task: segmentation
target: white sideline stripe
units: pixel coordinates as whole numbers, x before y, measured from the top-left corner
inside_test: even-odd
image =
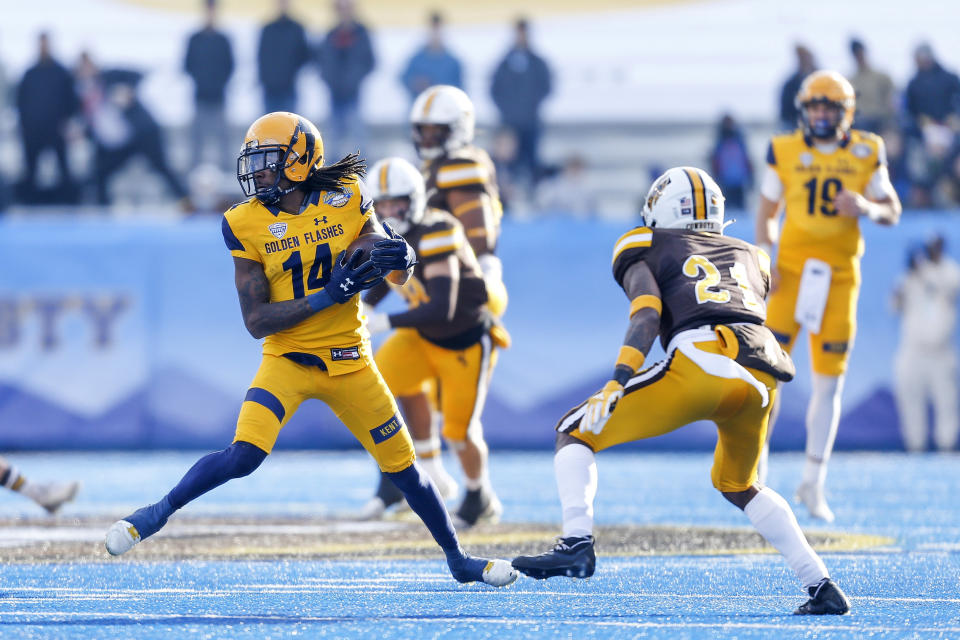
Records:
[[[546,624],[634,628],[659,628],[678,629],[693,628],[716,629],[772,629],[834,631],[842,633],[889,632],[908,630],[913,633],[938,632],[960,632],[960,626],[954,627],[937,626],[925,627],[897,626],[858,626],[852,625],[839,627],[828,624],[785,624],[781,622],[762,623],[718,622],[714,623],[686,622],[636,622],[593,620],[559,620],[552,618],[505,619],[473,617],[417,617],[387,616],[364,618],[348,616],[305,616],[297,615],[298,622],[344,622],[356,620],[363,620],[368,623],[382,622],[441,623],[445,625],[467,623],[472,624],[529,625],[542,626]],[[198,613],[194,614],[149,614],[116,612],[111,613],[40,611],[8,611],[6,615],[27,616],[28,620],[16,622],[25,625],[36,619],[73,619],[122,618],[140,621],[165,621],[177,619],[231,620],[240,617],[252,623],[268,623],[272,621],[287,621],[292,617],[288,615],[251,615],[240,612],[234,615]]]
[[[230,595],[242,591],[262,593],[317,593],[319,589],[290,585],[270,585],[240,584],[224,589],[195,589],[173,588],[114,590],[108,589],[40,587],[25,587],[10,589],[6,593],[29,592],[47,592],[61,597],[70,592],[78,592],[82,596],[111,597],[127,595]],[[615,592],[595,593],[578,591],[570,592],[546,592],[539,590],[510,589],[512,594],[522,594],[558,596],[603,598],[608,597],[614,598],[689,599],[707,599],[720,597],[725,594],[714,593],[706,594],[687,594],[652,592]],[[860,602],[902,602],[960,604],[960,598],[875,596],[852,596],[848,595],[850,600]],[[346,589],[378,594],[401,593],[434,593],[420,589],[401,591],[395,588],[370,589],[368,585],[357,584],[353,581],[339,583],[331,579],[329,584],[317,586],[340,590]],[[794,598],[793,594],[739,594],[737,598],[777,600]],[[492,590],[463,592],[473,595],[500,593]],[[424,579],[411,578],[408,583],[424,583]],[[452,578],[445,577],[431,582],[449,582]],[[798,593],[795,597],[802,599],[804,594]]]
[[[652,232],[642,233],[632,234],[622,239],[614,248],[613,255],[615,257],[620,253],[625,246],[634,242],[651,241],[652,237]]]

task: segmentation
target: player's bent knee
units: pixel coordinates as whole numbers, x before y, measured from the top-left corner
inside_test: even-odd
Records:
[[[260,466],[267,456],[269,454],[259,447],[251,443],[243,441],[237,441],[230,445],[224,452],[227,461],[230,474],[233,478],[237,478],[246,476],[250,474]]]
[[[760,491],[756,486],[752,486],[742,491],[720,491],[724,498],[742,510],[753,498]]]
[[[573,444],[584,446],[593,451],[593,448],[589,444],[566,433],[558,433],[557,435],[555,447],[555,452],[557,452],[565,446]]]

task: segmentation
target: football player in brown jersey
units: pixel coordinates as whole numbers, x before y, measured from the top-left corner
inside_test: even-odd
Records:
[[[797,614],[844,614],[850,609],[845,595],[830,578],[825,565],[806,540],[787,502],[778,493],[757,483],[757,465],[778,383],[793,378],[793,363],[764,324],[764,299],[770,284],[769,255],[746,242],[723,236],[724,199],[715,182],[702,169],[679,167],[668,170],[650,189],[643,211],[644,225],[625,233],[613,249],[613,276],[631,301],[629,325],[611,377],[601,390],[565,415],[557,426],[555,473],[563,513],[563,531],[554,548],[541,555],[515,557],[513,567],[536,579],[558,576],[588,577],[594,573],[593,501],[597,490],[596,452],[621,443],[661,435],[698,420],[713,420],[719,430],[711,476],[714,487],[744,512],[759,533],[783,555],[810,596],[797,610]],[[646,355],[658,334],[666,348],[666,359],[641,370]]]
[[[471,245],[467,242],[462,224],[451,213],[425,205],[424,180],[415,166],[400,158],[381,159],[371,170],[369,184],[379,214],[416,249],[419,260],[410,279],[401,286],[394,286],[408,303],[408,310],[396,314],[369,313],[366,324],[372,333],[396,329],[375,355],[378,368],[405,412],[419,408],[424,384],[436,380],[442,390],[439,406],[443,421],[443,435],[462,463],[466,486],[465,498],[454,514],[454,522],[461,528],[497,518],[503,510],[489,482],[487,454],[480,418],[498,352],[490,335],[496,321],[487,306],[487,287]]]
[[[411,109],[412,138],[422,165],[427,205],[453,214],[463,226],[467,241],[473,250],[481,269],[488,294],[487,307],[495,316],[502,317],[507,305],[507,292],[503,283],[501,262],[496,255],[502,211],[494,166],[488,154],[473,144],[475,121],[473,103],[461,89],[447,85],[436,85],[426,89],[417,97]],[[445,498],[457,493],[457,485],[443,467],[437,426],[439,415],[434,411],[436,390],[434,382],[427,382],[424,393],[407,396],[405,410],[418,458]],[[364,507],[361,517],[379,517],[385,509],[403,498],[382,476],[375,495]],[[504,348],[509,345],[509,337],[501,325],[492,332],[497,345]]]

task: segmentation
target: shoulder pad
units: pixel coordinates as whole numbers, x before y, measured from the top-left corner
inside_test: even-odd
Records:
[[[654,234],[653,229],[646,227],[637,227],[622,235],[615,243],[612,260],[612,269],[615,280],[622,285],[622,279],[628,268],[636,262],[642,260],[652,245]]]
[[[437,187],[441,189],[459,187],[469,185],[482,185],[490,179],[489,171],[482,164],[471,159],[450,159],[443,163],[437,170],[436,179]]]
[[[424,259],[439,257],[452,253],[462,246],[465,240],[462,227],[456,220],[450,219],[443,215],[435,222],[428,225],[419,241],[416,249],[419,256]]]

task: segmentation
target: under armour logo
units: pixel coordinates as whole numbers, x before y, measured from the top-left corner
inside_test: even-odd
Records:
[[[351,286],[355,283],[349,278],[346,278],[345,282],[341,283],[340,287],[346,292],[349,290],[349,286]]]
[[[327,216],[323,216],[320,218],[314,218],[314,222],[315,226],[319,226],[319,224],[327,224],[328,221]]]

